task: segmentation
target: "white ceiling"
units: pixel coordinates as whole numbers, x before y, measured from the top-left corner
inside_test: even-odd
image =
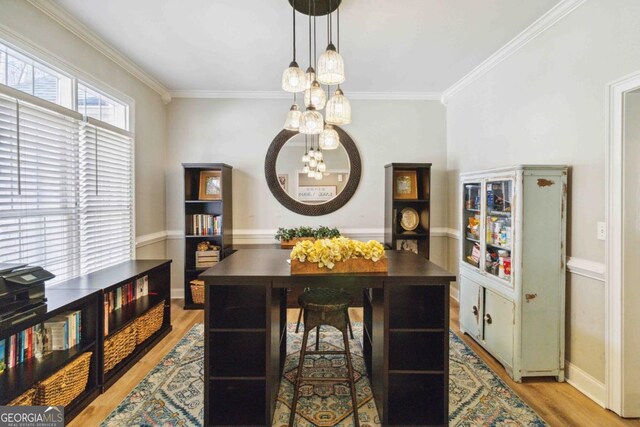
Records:
[[[291,8],[285,0],[55,0],[69,13],[171,90],[262,91],[279,91],[281,73],[291,60]],[[343,86],[349,92],[441,92],[457,81],[559,2],[559,0],[343,0],[341,11],[341,52],[345,59],[347,80]],[[305,69],[308,65],[307,16],[298,14],[298,63]],[[326,46],[326,18],[318,18],[318,53]]]

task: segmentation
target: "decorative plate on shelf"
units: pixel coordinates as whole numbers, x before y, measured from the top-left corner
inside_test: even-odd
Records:
[[[419,216],[417,211],[412,208],[409,207],[402,209],[401,213],[400,224],[402,228],[408,231],[412,231],[416,229],[419,223]]]

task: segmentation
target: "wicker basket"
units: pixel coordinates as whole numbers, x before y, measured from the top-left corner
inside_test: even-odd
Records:
[[[190,282],[191,286],[191,292],[192,300],[194,304],[204,304],[205,297],[204,286],[204,281],[200,280],[194,280]]]
[[[89,374],[92,352],[86,352],[81,355],[51,376],[39,383],[34,397],[33,404],[37,406],[67,406],[85,390],[87,385]]]
[[[36,391],[35,387],[28,390],[24,393],[13,400],[7,405],[11,406],[34,406],[34,398]]]
[[[115,367],[120,362],[133,352],[136,346],[136,321],[111,336],[106,338],[104,342],[104,372],[105,374]]]
[[[137,332],[137,344],[141,344],[161,328],[164,316],[164,302],[162,302],[143,315],[137,318],[135,323]]]

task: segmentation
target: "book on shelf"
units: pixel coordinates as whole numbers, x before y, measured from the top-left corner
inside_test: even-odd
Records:
[[[67,350],[81,343],[81,310],[56,315],[43,323],[36,324],[0,341],[0,362],[4,363],[7,368],[12,368],[28,361],[33,358],[39,359],[51,351]]]
[[[6,366],[6,355],[5,357],[6,351],[6,341],[7,340],[4,339],[0,340],[0,373],[1,373],[5,370]]]
[[[109,333],[109,315],[115,311],[121,309],[143,297],[149,295],[149,280],[147,274],[133,282],[127,283],[109,292],[105,293],[103,298],[104,314],[104,334],[106,337]]]
[[[220,215],[202,214],[196,214],[192,215],[188,215],[187,218],[188,229],[186,234],[190,235],[201,236],[217,235],[221,234],[222,219]]]

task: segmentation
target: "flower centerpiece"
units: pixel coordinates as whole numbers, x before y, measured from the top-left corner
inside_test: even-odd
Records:
[[[296,243],[290,254],[292,274],[315,274],[338,273],[369,272],[387,272],[387,261],[384,246],[379,242],[372,240],[365,242],[358,241],[342,237],[335,237],[330,239],[319,239],[314,241],[304,240]]]
[[[321,226],[316,229],[309,227],[303,226],[301,227],[288,229],[280,227],[275,235],[275,239],[280,241],[281,248],[293,248],[298,241],[307,240],[313,241],[319,239],[331,238],[340,236],[340,231],[336,228],[330,228],[325,226]]]

